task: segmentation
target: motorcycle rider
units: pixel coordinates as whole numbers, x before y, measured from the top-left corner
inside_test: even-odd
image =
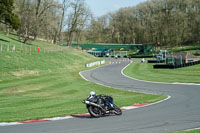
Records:
[[[96,96],[96,93],[93,91],[91,91],[89,97],[91,97],[91,98]]]
[[[97,94],[93,91],[91,91],[89,97],[88,95],[88,99],[95,101],[98,101],[96,100],[100,97],[109,97],[107,98],[106,99],[105,104],[107,105],[108,109],[108,110],[112,110],[113,108],[113,98],[110,96],[102,94],[98,95],[95,95]]]

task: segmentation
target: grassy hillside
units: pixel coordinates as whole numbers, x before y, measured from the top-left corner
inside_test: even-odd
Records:
[[[99,59],[80,51],[70,48],[64,48],[61,52],[59,47],[39,41],[34,42],[25,46],[38,46],[52,50],[55,52],[37,52],[35,51],[30,54],[28,51],[26,52],[20,50],[21,45],[25,45],[17,41],[17,37],[13,35],[7,37],[1,33],[0,36],[1,40],[0,43],[4,46],[12,44],[20,49],[15,52],[7,52],[7,50],[0,51],[0,122],[26,120],[46,118],[48,117],[63,116],[67,115],[87,112],[85,105],[81,103],[88,95],[91,90],[95,91],[99,94],[109,94],[113,96],[117,105],[124,106],[139,103],[154,102],[164,98],[166,96],[148,95],[124,91],[100,86],[96,84],[83,80],[79,75],[79,72],[86,69],[85,64]]]
[[[40,52],[35,52],[30,55],[26,53],[12,52],[1,52],[0,55],[0,69],[1,67],[0,76],[0,80],[9,80],[18,78],[18,79],[23,77],[32,75],[34,76],[36,75],[47,74],[58,72],[67,72],[69,73],[74,71],[81,70],[85,67],[84,64],[97,60],[97,59],[84,53],[80,51],[75,50],[71,48],[67,48],[69,49],[65,49],[65,51],[61,52],[46,52],[48,53]]]

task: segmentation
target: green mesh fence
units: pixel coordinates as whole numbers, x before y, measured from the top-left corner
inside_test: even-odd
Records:
[[[83,49],[88,50],[93,48],[102,49],[107,49],[118,50],[122,49],[126,51],[131,50],[139,50],[140,55],[141,54],[145,54],[151,51],[154,51],[155,49],[155,47],[150,45],[134,44],[135,45],[131,44],[74,44],[70,45],[73,47],[77,47],[78,46],[82,48]]]

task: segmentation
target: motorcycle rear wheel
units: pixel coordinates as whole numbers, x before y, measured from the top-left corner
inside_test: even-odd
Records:
[[[89,106],[88,109],[89,114],[90,112],[91,117],[93,117],[98,118],[102,116],[102,112],[100,108],[93,106]]]

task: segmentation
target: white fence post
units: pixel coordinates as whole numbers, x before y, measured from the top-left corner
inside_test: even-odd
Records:
[[[12,49],[12,52],[15,52],[16,48],[15,44]]]

